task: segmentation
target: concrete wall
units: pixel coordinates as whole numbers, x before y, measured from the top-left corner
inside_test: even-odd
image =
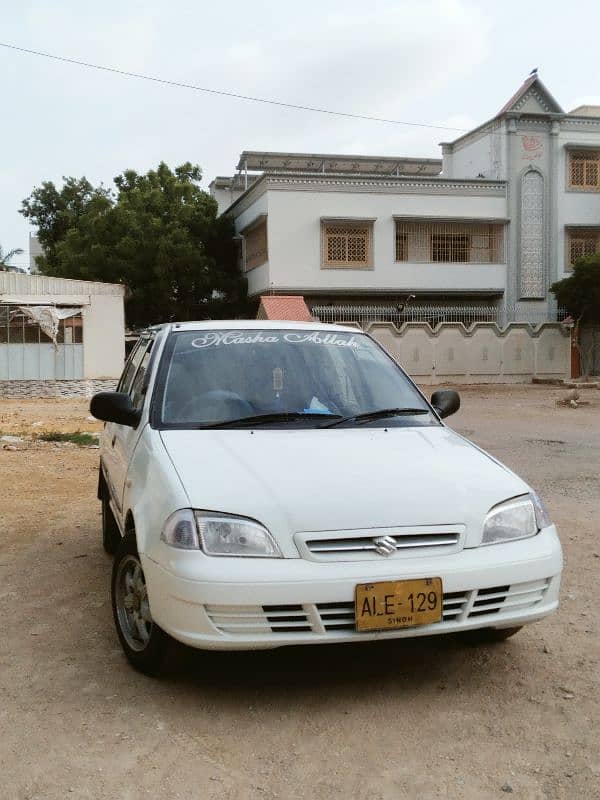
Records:
[[[525,323],[510,323],[503,329],[492,323],[476,323],[467,329],[461,323],[442,323],[433,330],[425,323],[407,323],[399,329],[391,323],[372,323],[365,329],[385,347],[388,351],[418,383],[428,384],[445,383],[462,384],[485,383],[511,383],[530,382],[533,377],[562,379],[570,377],[570,335],[560,323],[544,323],[534,328]]]
[[[267,213],[268,239],[268,266],[248,272],[249,288],[251,295],[271,289],[282,291],[300,291],[309,295],[313,291],[391,292],[424,291],[456,294],[467,291],[502,293],[506,282],[506,266],[502,264],[450,264],[395,262],[395,216],[402,215],[443,218],[502,219],[506,217],[506,196],[460,196],[442,193],[430,194],[393,194],[341,191],[269,190],[236,218],[236,228],[239,232],[260,213]],[[321,217],[374,219],[373,269],[321,269]]]
[[[91,295],[89,304],[83,308],[83,377],[87,379],[106,378],[118,378],[122,371],[125,358],[124,315],[123,298],[107,295]]]
[[[464,143],[458,143],[451,147],[443,144],[443,177],[458,179],[472,179],[483,176],[489,179],[500,180],[506,177],[506,139],[503,128],[503,123],[498,122],[493,128],[474,136],[466,138]]]

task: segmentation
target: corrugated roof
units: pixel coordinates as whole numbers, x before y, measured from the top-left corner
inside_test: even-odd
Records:
[[[261,300],[257,317],[258,319],[308,322],[312,322],[312,317],[308,308],[302,296],[274,296],[261,296]]]
[[[95,295],[125,296],[125,286],[118,284],[60,278],[38,275],[33,275],[0,271],[0,294],[29,295],[74,295],[78,296]]]

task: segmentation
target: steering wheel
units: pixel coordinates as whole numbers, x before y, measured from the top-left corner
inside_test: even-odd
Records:
[[[179,411],[180,418],[185,420],[197,414],[201,409],[204,416],[208,408],[217,408],[225,406],[234,414],[240,417],[253,415],[253,409],[250,403],[238,394],[234,392],[226,390],[212,390],[188,399],[181,407]]]

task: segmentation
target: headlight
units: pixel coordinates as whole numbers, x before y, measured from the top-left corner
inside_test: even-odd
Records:
[[[273,557],[281,558],[282,554],[268,530],[261,524],[251,519],[220,513],[186,509],[182,509],[171,515],[165,523],[161,537],[169,545],[183,549],[202,549],[207,555],[220,556]]]
[[[537,525],[540,530],[552,524],[549,513],[543,501],[534,490],[530,494],[534,507]]]
[[[268,530],[258,522],[250,519],[224,514],[200,511],[194,511],[199,531],[201,547],[208,555],[266,557],[282,557],[279,549]]]
[[[482,541],[483,545],[498,543],[535,536],[542,526],[538,524],[536,513],[536,506],[532,495],[526,495],[502,503],[491,509],[484,522]],[[536,496],[542,509],[541,502]]]
[[[166,521],[161,534],[162,540],[174,547],[182,549],[195,550],[199,549],[199,543],[197,527],[194,515],[191,509],[182,509],[173,513]]]

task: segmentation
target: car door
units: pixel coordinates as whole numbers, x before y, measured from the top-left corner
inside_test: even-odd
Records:
[[[135,428],[115,423],[107,423],[105,429],[102,456],[105,476],[110,492],[113,511],[117,519],[122,520],[122,502],[128,466],[136,443],[141,431],[141,425]],[[145,379],[150,361],[154,337],[142,337],[132,353],[116,390],[129,394],[135,408],[141,409],[145,398]]]

